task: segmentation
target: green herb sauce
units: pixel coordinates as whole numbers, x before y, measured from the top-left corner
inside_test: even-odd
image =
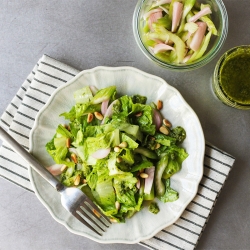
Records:
[[[239,48],[227,56],[226,56],[220,68],[219,75],[219,80],[220,86],[222,90],[228,98],[232,101],[242,105],[250,105],[250,48]]]

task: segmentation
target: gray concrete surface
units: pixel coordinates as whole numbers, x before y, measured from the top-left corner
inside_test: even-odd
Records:
[[[249,162],[250,140],[250,111],[242,111],[230,108],[220,103],[214,96],[211,90],[211,79],[216,61],[223,52],[232,47],[243,44],[248,44],[250,40],[249,24],[250,20],[249,9],[249,0],[224,0],[229,16],[229,31],[227,40],[223,48],[215,59],[203,68],[187,73],[172,72],[159,67],[146,59],[137,46],[133,37],[132,28],[132,16],[137,0],[126,1],[116,0],[99,1],[95,0],[63,0],[59,1],[53,0],[1,0],[0,5],[0,74],[1,78],[0,99],[0,113],[2,113],[18,89],[37,61],[43,54],[47,54],[79,69],[86,69],[101,65],[108,66],[120,66],[129,65],[159,76],[178,89],[197,114],[203,127],[206,140],[236,157],[235,165],[221,193],[210,219],[197,247],[197,250],[237,249],[244,250],[250,249],[250,184],[250,166]],[[21,250],[32,249],[62,249],[115,250],[146,249],[138,245],[125,245],[119,244],[103,245],[70,233],[61,225],[54,221],[47,211],[34,195],[0,178],[0,250],[17,249]]]

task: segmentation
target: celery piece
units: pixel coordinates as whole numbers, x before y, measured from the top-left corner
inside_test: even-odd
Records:
[[[170,62],[173,63],[177,63],[178,62],[178,58],[177,55],[176,50],[174,50],[170,52]]]
[[[143,33],[146,33],[150,31],[150,28],[147,20],[143,21],[143,24],[141,25],[141,29]]]
[[[170,3],[165,3],[167,4],[163,4],[159,5],[159,8],[163,9],[167,14],[169,11],[170,7]],[[166,12],[167,10],[168,12]]]
[[[76,103],[86,103],[90,102],[93,97],[92,93],[89,87],[90,86],[85,86],[87,87],[82,88],[78,90],[77,90],[73,93],[74,97]]]
[[[191,12],[193,11],[191,11],[187,14],[186,19],[187,20],[188,20],[195,15]]]
[[[185,18],[190,11],[191,11],[194,6],[196,2],[196,0],[186,0],[184,3],[183,13],[182,17],[183,17],[184,20]]]
[[[145,198],[143,199],[148,201],[149,200],[154,200],[155,197],[154,186],[153,184],[150,192],[150,194],[148,194],[144,193],[143,197]]]
[[[154,41],[149,39],[145,39],[143,40],[145,45],[147,46],[145,47],[152,47],[153,48],[156,44],[157,46],[157,42]]]
[[[171,20],[168,15],[167,15],[163,16],[164,17],[158,19],[156,22],[156,24],[160,25],[169,30],[171,29],[171,22],[172,24]]]
[[[210,30],[205,37],[200,48],[200,49],[195,52],[194,53],[190,58],[188,61],[188,63],[193,62],[195,60],[200,59],[198,58],[202,57],[206,50],[208,46],[212,33]]]
[[[213,35],[218,35],[218,32],[212,20],[206,15],[206,16],[201,17],[200,20],[206,23],[209,31],[211,31]],[[194,14],[198,13],[198,11],[194,11]]]
[[[205,7],[209,7],[211,11],[212,9],[210,4],[201,4],[200,6],[200,10],[204,9]],[[211,20],[211,18],[210,14],[207,14],[207,15]]]
[[[142,147],[138,146],[140,147],[136,147],[138,148],[134,149],[134,153],[143,155],[144,156],[151,159],[158,159],[158,158],[157,154],[153,151],[149,149]]]
[[[179,33],[180,38],[184,41],[182,42],[186,42],[188,40],[189,36],[189,32],[187,31],[181,31],[183,32]]]
[[[175,44],[175,49],[177,57],[177,63],[179,63],[183,61],[185,54],[185,44],[179,36],[169,31],[163,27],[158,25],[153,24],[154,32],[148,34],[148,37],[152,39],[158,39],[164,41],[168,38]]]
[[[154,184],[155,186],[155,194],[158,198],[165,194],[166,188],[164,182],[162,180],[162,176],[166,167],[167,167],[168,163],[169,156],[165,155],[157,162],[155,172]]]
[[[160,52],[155,55],[159,60],[170,63],[170,51],[165,51],[167,52]]]
[[[154,8],[161,7],[161,6],[166,9],[169,9],[170,5],[170,3],[162,4],[155,2],[154,4],[153,2],[152,8],[153,6],[152,10]]]
[[[98,104],[106,100],[112,99],[111,98],[116,92],[116,86],[109,86],[111,87],[104,88],[98,91],[95,95],[91,100],[91,103],[94,104]]]
[[[192,9],[196,1],[197,0],[186,0],[184,3],[183,12],[179,28],[177,32],[177,33],[181,33],[179,32],[183,31],[186,20],[185,22],[186,19],[185,19],[188,14]]]
[[[196,23],[192,22],[189,22],[185,24],[184,27],[184,31],[188,31],[193,34],[198,28],[198,25]]]
[[[57,136],[58,137],[62,137],[60,136],[68,138],[72,138],[72,133],[63,126],[64,125],[59,124],[56,130]]]

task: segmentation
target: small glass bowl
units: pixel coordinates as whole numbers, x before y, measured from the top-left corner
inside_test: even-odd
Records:
[[[139,47],[146,57],[157,64],[167,69],[175,71],[188,71],[196,69],[201,67],[205,65],[213,59],[217,54],[223,45],[226,39],[228,31],[228,17],[226,9],[222,0],[207,0],[197,1],[204,4],[210,4],[212,12],[211,17],[218,31],[218,36],[212,35],[208,48],[204,55],[199,59],[191,63],[183,64],[173,64],[167,63],[155,57],[147,48],[144,44],[141,37],[141,27],[140,29],[142,17],[144,12],[147,7],[152,5],[153,0],[139,0],[134,11],[133,18],[133,31],[135,39]]]
[[[234,108],[244,110],[249,110],[250,108],[250,101],[247,103],[240,102],[239,100],[234,100],[232,96],[230,98],[226,92],[221,83],[221,72],[223,72],[223,68],[228,59],[230,59],[234,58],[238,56],[241,57],[246,57],[247,55],[247,60],[249,59],[250,61],[250,45],[242,45],[230,49],[223,54],[218,61],[215,67],[212,84],[212,88],[215,94],[222,103]],[[250,69],[243,63],[240,64],[234,67],[234,69],[230,70],[230,73],[235,74],[237,70],[238,71],[237,76],[237,81],[235,81],[239,87],[240,77],[239,75],[243,75],[243,73],[241,74],[239,73],[241,72],[245,72],[245,67],[248,73]],[[250,80],[249,82],[249,86],[248,90],[242,88],[242,85],[240,90],[245,92],[244,94],[248,96],[249,91],[250,87]],[[231,90],[231,94],[235,93],[236,92]],[[233,80],[233,76],[229,78]],[[238,97],[235,97],[239,99],[238,95],[235,95]],[[238,57],[237,60],[239,60]]]

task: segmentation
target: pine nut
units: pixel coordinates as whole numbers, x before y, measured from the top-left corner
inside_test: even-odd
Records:
[[[125,142],[120,143],[119,146],[121,148],[126,148],[128,146],[127,142],[123,141]]]
[[[77,175],[74,181],[74,185],[76,186],[79,185],[80,181],[80,175]]]
[[[89,123],[93,120],[94,116],[92,113],[88,113],[87,119],[87,123]]]
[[[66,147],[69,148],[70,146],[71,141],[70,138],[67,138],[66,141]]]
[[[112,218],[110,218],[110,222],[113,223],[117,223],[117,220]]]
[[[159,129],[160,132],[166,135],[170,134],[169,133],[169,130],[165,127],[163,126],[162,125]]]
[[[114,146],[114,152],[118,152],[116,153],[120,152],[120,147],[116,146],[115,148]]]
[[[160,148],[161,144],[159,143],[156,144],[154,149],[156,149]]]
[[[163,102],[160,100],[158,100],[157,105],[157,109],[160,110],[161,110],[163,106]]]
[[[116,209],[119,210],[120,209],[120,205],[119,201],[116,201],[115,204]]]
[[[137,181],[136,185],[137,189],[140,189],[140,179],[138,178],[137,177]]]
[[[163,119],[163,124],[167,127],[171,128],[172,126],[172,125],[167,119]]]
[[[67,168],[67,165],[63,165],[60,170],[62,171],[60,172],[64,172]]]
[[[85,179],[83,179],[82,183],[85,184],[87,183],[87,180]]]
[[[117,163],[121,163],[122,162],[122,158],[121,157],[117,157],[116,160]]]
[[[148,174],[145,173],[141,173],[140,176],[142,178],[148,178]]]
[[[71,159],[75,162],[73,163],[78,163],[77,157],[75,153],[72,153],[71,155]]]
[[[102,114],[98,112],[94,112],[95,117],[99,120],[103,120],[103,118],[104,118]]]
[[[137,117],[138,117],[142,116],[142,112],[139,112],[134,115]]]
[[[63,124],[63,127],[67,129],[67,130],[71,130],[70,129],[69,125],[65,124]]]

